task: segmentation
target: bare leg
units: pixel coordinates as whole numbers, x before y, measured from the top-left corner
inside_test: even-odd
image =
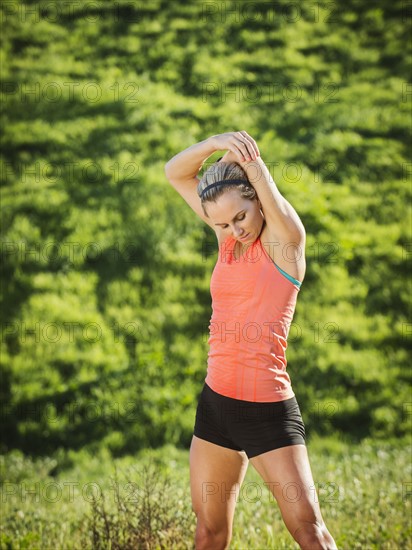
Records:
[[[243,481],[248,465],[248,460],[245,453],[225,448],[193,436],[190,452],[190,470],[192,505],[197,518],[197,525],[195,539],[195,546],[197,550],[222,550],[228,548],[231,538],[234,512],[241,485]]]
[[[336,543],[327,529],[321,514],[306,447],[305,445],[292,445],[264,453],[251,459],[250,462],[261,476],[276,499],[279,505],[285,525],[302,550],[332,550],[337,549]]]

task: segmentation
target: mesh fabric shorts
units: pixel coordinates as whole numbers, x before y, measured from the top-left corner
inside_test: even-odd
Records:
[[[279,402],[262,403],[239,400],[223,396],[215,392],[205,383],[197,406],[194,435],[209,442],[231,449],[239,451],[244,450],[249,459],[268,451],[291,445],[306,444],[306,433],[299,406],[295,397]]]

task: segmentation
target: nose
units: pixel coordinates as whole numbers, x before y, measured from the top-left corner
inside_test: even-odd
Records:
[[[244,230],[238,225],[234,225],[233,230],[233,235],[236,237],[241,237],[244,232]]]

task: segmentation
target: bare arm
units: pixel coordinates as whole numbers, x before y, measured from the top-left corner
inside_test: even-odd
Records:
[[[204,213],[197,192],[197,186],[200,180],[197,175],[206,159],[218,150],[228,150],[222,160],[237,162],[244,168],[249,180],[256,190],[271,235],[283,243],[296,242],[304,246],[305,238],[305,229],[296,211],[282,195],[278,189],[261,157],[257,144],[245,131],[214,135],[182,151],[169,160],[165,166],[165,175],[171,184],[201,219],[216,231]]]
[[[209,157],[217,150],[215,146],[213,136],[193,145],[174,156],[165,164],[165,173],[166,177],[170,183],[194,211],[202,220],[216,231],[216,227],[212,226],[210,221],[205,215],[202,208],[200,199],[197,193],[197,186],[200,180],[197,176],[205,161]]]
[[[177,154],[168,161],[165,166],[165,175],[172,185],[181,183],[191,181],[195,178],[202,167],[205,160],[213,154],[216,150],[213,141],[213,136],[193,145]]]
[[[269,171],[261,157],[253,161],[240,163],[247,175],[249,180],[255,189],[261,203],[266,222],[273,234],[278,236],[281,240],[286,242],[291,241],[299,242],[305,238],[305,228],[297,213],[293,207],[283,196],[280,192],[271,176]]]
[[[282,242],[287,243],[292,241],[304,245],[305,239],[305,230],[303,224],[294,208],[281,194],[260,155],[256,142],[245,131],[222,134],[214,137],[220,149],[229,149],[222,160],[228,162],[236,162],[244,169],[260,200],[267,225],[271,234]]]

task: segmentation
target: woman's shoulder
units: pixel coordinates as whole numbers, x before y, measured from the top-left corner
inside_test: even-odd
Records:
[[[283,242],[278,236],[273,234],[273,232],[267,230],[262,232],[259,238],[260,244],[265,250],[270,259],[279,267],[284,271],[290,274],[300,282],[304,279],[306,268],[305,251],[298,243],[291,241],[287,242]]]

